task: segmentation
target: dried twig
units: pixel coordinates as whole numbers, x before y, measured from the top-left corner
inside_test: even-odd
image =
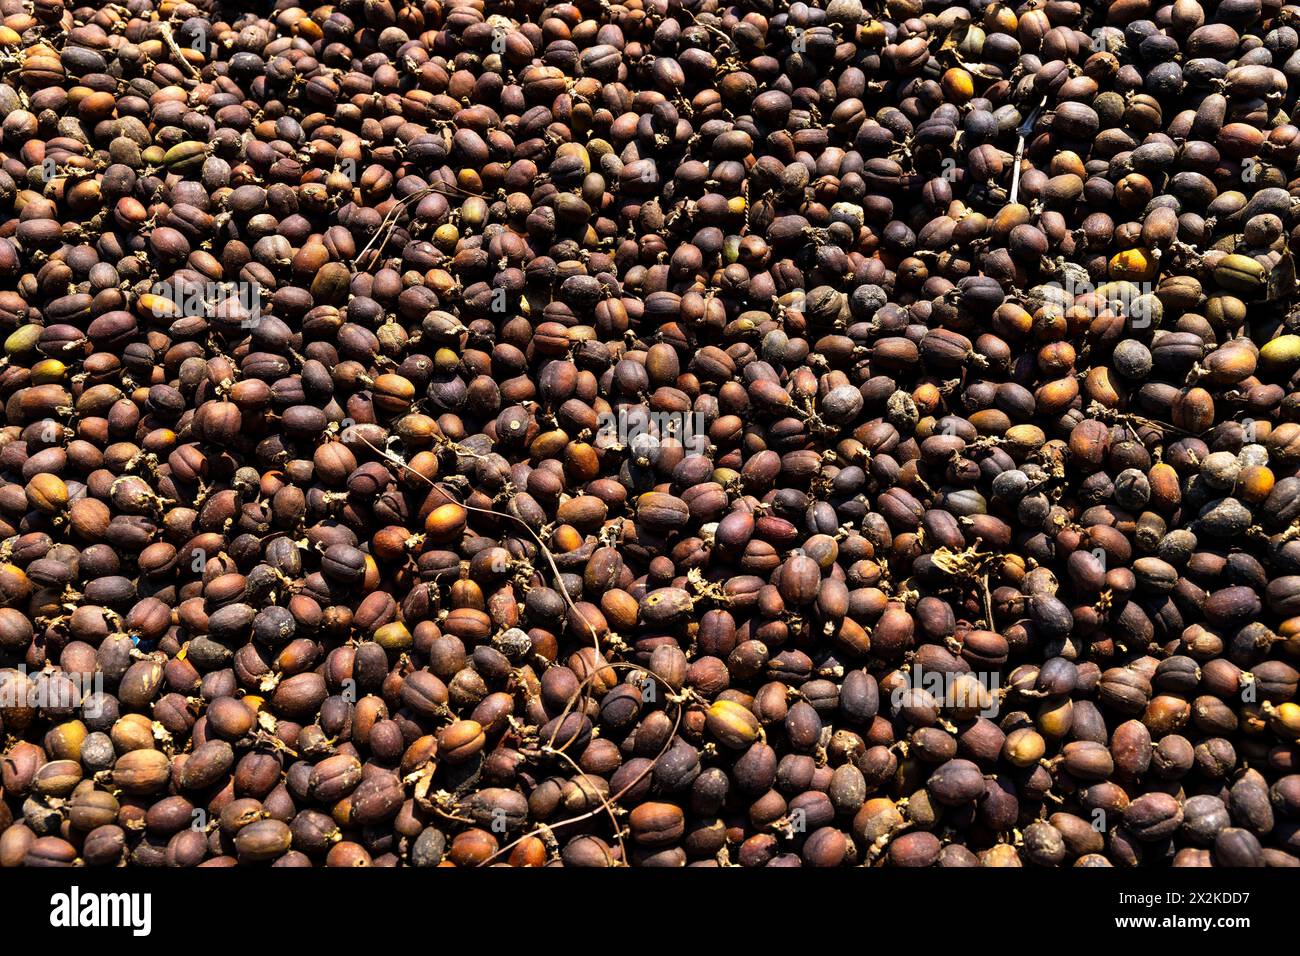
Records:
[[[160,26],[163,41],[175,58],[190,77],[197,80],[201,78],[201,74],[185,56],[182,49],[176,41],[170,25],[164,21]]]
[[[1014,204],[1017,202],[1021,163],[1023,158],[1027,136],[1031,133],[1040,111],[1045,107],[1048,101],[1048,95],[1045,94],[1039,105],[1032,111],[1018,130],[1018,141],[1013,168],[1013,180],[1009,198],[1010,203]]]

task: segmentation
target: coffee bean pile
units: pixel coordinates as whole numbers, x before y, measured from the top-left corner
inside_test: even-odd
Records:
[[[742,0],[352,0],[251,13],[221,2],[0,0],[0,866],[1300,866],[1300,316],[1291,248],[1300,210],[1300,7],[1269,0],[968,0]]]

